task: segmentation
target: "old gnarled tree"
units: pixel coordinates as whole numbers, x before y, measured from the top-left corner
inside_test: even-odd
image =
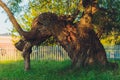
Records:
[[[107,66],[108,65],[114,67],[112,68],[116,68],[117,66],[117,64],[108,62],[105,50],[99,39],[98,35],[95,33],[93,25],[91,21],[92,19],[92,15],[94,15],[99,9],[97,6],[97,0],[82,0],[82,4],[85,9],[81,18],[79,22],[75,23],[73,23],[74,19],[75,19],[77,14],[76,14],[73,16],[58,16],[54,13],[48,12],[43,13],[36,17],[33,22],[32,25],[31,31],[27,32],[22,30],[22,29],[16,20],[7,6],[0,0],[0,5],[7,13],[13,25],[22,37],[22,39],[17,43],[16,44],[16,48],[22,51],[23,59],[24,57],[25,66],[25,70],[29,70],[30,68],[30,53],[32,52],[32,48],[33,46],[41,43],[47,39],[51,36],[52,36],[57,40],[55,41],[59,42],[62,47],[67,51],[70,58],[74,67],[77,67],[91,65],[99,64],[103,66]]]

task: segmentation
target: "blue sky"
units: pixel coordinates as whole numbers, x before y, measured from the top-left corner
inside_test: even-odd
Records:
[[[10,31],[13,27],[5,11],[0,7],[0,34],[6,33],[10,33]],[[21,6],[23,6],[28,3],[28,0],[22,0],[22,2]],[[3,0],[5,2],[8,0]]]

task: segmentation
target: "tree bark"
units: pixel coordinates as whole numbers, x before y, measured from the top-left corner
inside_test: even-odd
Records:
[[[74,18],[70,17],[62,16],[64,17],[59,17],[54,13],[47,12],[45,13],[40,14],[33,22],[31,31],[27,32],[24,32],[21,28],[12,14],[5,4],[1,1],[0,2],[0,6],[7,12],[10,19],[14,26],[20,34],[24,36],[25,40],[24,39],[20,41],[20,45],[18,42],[17,47],[17,48],[23,52],[22,54],[24,59],[25,66],[25,70],[29,70],[30,68],[30,54],[32,51],[32,46],[40,43],[44,41],[51,36],[55,36],[54,37],[58,43],[59,42],[62,47],[68,52],[68,55],[70,58],[74,67],[77,67],[91,65],[99,64],[103,66],[109,65],[115,67],[117,67],[117,64],[111,63],[109,63],[107,59],[105,50],[98,37],[94,30],[94,29],[91,19],[92,21],[92,15],[98,10],[96,4],[97,6],[97,0],[81,0],[83,1],[83,5],[85,8],[84,14],[83,15],[79,22],[74,24],[73,21]],[[22,48],[21,46],[22,44]]]
[[[23,31],[21,27],[18,23],[14,16],[13,15],[13,14],[7,6],[7,5],[0,0],[0,5],[6,12],[9,18],[13,25],[14,28],[15,26],[15,28],[21,36],[23,36],[26,40],[30,40],[33,39],[36,34],[36,30],[34,29],[33,29],[29,32]],[[30,35],[32,36],[27,36]]]
[[[28,71],[30,68],[30,54],[32,51],[32,44],[29,42],[27,42],[24,47],[22,55],[24,59],[24,67],[25,71]]]
[[[58,21],[55,17],[54,19],[55,14],[49,13],[42,13],[44,14],[40,14],[39,19],[35,22],[36,24],[38,20],[39,21],[43,24],[43,26],[39,26],[39,33],[34,37],[37,37],[30,42],[33,45],[40,43],[45,40],[50,36],[53,35],[57,42],[59,42],[62,47],[68,52],[68,56],[69,56],[72,62],[74,67],[77,67],[91,65],[99,64],[103,66],[105,66],[109,64],[109,62],[107,60],[106,53],[104,48],[102,44],[101,44],[99,39],[93,28],[92,24],[91,23],[91,17],[88,12],[88,14],[84,14],[80,21],[81,22],[79,22],[75,24],[71,23],[71,21],[67,21],[67,19],[63,18],[58,18]],[[24,48],[25,52],[24,50],[23,52],[27,53],[27,48]],[[114,64],[110,64],[115,67],[116,65]],[[54,20],[55,18],[56,20],[56,21]],[[25,45],[26,47],[26,42]],[[47,20],[46,18],[47,16]],[[41,17],[43,18],[40,18]]]
[[[31,70],[30,69],[30,54],[29,53],[25,55],[24,60],[24,67],[25,71]]]
[[[23,35],[24,31],[23,31],[18,23],[10,10],[6,5],[5,3],[4,3],[0,0],[0,6],[5,10],[9,17],[9,18],[11,21],[16,30],[18,31],[21,36]]]

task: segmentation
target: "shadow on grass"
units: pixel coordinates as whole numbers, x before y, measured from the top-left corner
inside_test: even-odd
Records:
[[[4,79],[7,80],[119,80],[120,78],[120,68],[119,68],[116,70],[115,70],[108,68],[104,68],[97,65],[98,66],[92,66],[82,67],[78,69],[79,68],[71,68],[71,63],[68,59],[67,61],[61,61],[63,62],[55,61],[31,61],[31,70],[30,70],[26,72],[25,72],[23,68],[24,68],[23,65],[24,64],[23,61],[11,62],[6,63],[4,64],[5,63],[0,63],[0,80]],[[120,63],[120,61],[117,62]],[[120,67],[120,64],[119,65]]]
[[[59,77],[64,79],[67,80],[80,80],[78,79],[85,80],[119,80],[120,78],[120,71],[119,73],[120,69],[120,68],[114,69],[112,67],[108,66],[106,67],[98,65],[92,66],[83,67],[79,68],[72,68],[70,63],[66,65],[65,65],[62,67],[58,69],[57,68],[57,72],[53,72],[53,73],[57,73],[57,77],[58,75]],[[120,63],[120,61],[117,62]],[[49,71],[52,72],[52,71],[53,70]]]

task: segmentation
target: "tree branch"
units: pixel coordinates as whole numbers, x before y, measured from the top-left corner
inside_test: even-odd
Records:
[[[20,26],[15,18],[10,10],[5,3],[4,3],[0,0],[0,5],[6,12],[7,13],[10,20],[15,28],[19,33],[21,36],[22,36],[24,32]]]

